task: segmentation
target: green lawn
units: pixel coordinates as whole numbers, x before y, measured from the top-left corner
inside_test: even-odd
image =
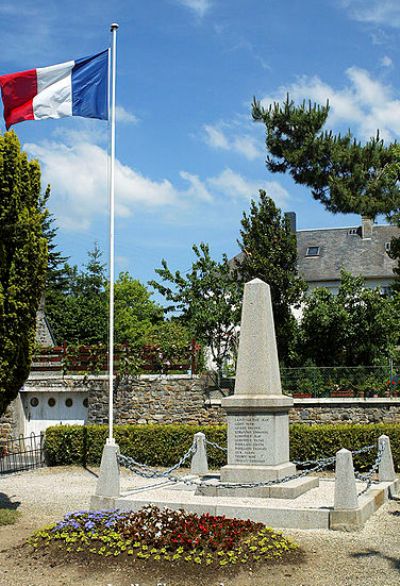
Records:
[[[6,509],[0,508],[0,526],[6,525],[10,525],[14,524],[17,520],[19,518],[20,514],[19,512],[12,509]]]

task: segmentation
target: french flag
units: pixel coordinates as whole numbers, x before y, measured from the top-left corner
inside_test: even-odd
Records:
[[[48,118],[59,118],[69,116],[78,116],[108,120],[108,74],[109,50],[81,59],[52,66],[34,69],[0,76],[0,84],[4,109],[4,117],[7,130],[14,124],[27,120],[38,120]]]

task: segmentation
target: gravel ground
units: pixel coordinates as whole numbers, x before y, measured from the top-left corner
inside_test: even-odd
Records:
[[[164,576],[135,575],[115,567],[103,569],[92,567],[90,571],[76,564],[55,564],[31,557],[22,545],[32,531],[45,524],[58,519],[68,511],[86,508],[95,486],[96,472],[73,467],[65,468],[51,468],[22,473],[0,478],[0,504],[14,502],[23,515],[15,526],[0,527],[0,586],[69,586],[83,584],[87,586],[156,586],[164,583],[168,586],[220,585],[241,586],[259,586],[267,584],[274,586],[326,586],[331,585],[398,586],[400,579],[400,501],[391,501],[382,507],[368,522],[363,530],[357,533],[348,533],[321,531],[287,531],[299,544],[305,553],[304,563],[273,566],[252,572],[248,571],[213,581],[187,577],[176,579]],[[132,485],[132,476],[124,472],[122,476],[122,487],[126,489]]]

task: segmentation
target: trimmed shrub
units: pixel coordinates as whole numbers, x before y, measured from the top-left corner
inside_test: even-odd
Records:
[[[179,424],[171,425],[115,425],[115,437],[122,454],[133,457],[138,461],[153,466],[171,466],[178,462],[187,449],[191,446],[194,434],[201,431],[205,433],[207,440],[226,447],[226,425],[216,426],[199,426]],[[341,447],[353,451],[375,443],[380,435],[385,434],[390,437],[393,456],[396,470],[400,470],[400,424],[378,424],[356,425],[347,424],[310,426],[303,424],[292,424],[290,428],[290,459],[302,461],[333,456]],[[49,465],[99,465],[108,430],[106,425],[68,426],[60,425],[46,429],[45,444],[46,457]],[[218,469],[226,463],[226,453],[209,446],[208,452],[209,466]],[[368,469],[375,460],[376,450],[355,457],[355,466],[360,470]]]

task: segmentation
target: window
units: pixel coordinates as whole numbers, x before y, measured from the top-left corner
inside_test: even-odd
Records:
[[[67,398],[65,401],[65,405],[68,407],[72,407],[73,403],[73,400],[71,398]]]
[[[391,242],[385,242],[385,250],[388,254],[390,252],[391,248]]]
[[[313,247],[308,247],[306,250],[306,256],[312,257],[319,256],[320,252],[320,248],[317,246],[311,246]]]
[[[30,401],[30,405],[33,407],[37,407],[39,403],[39,401],[37,397],[32,397]]]
[[[50,397],[48,400],[48,404],[50,407],[54,407],[56,403],[56,401],[54,397]]]
[[[83,401],[83,406],[86,408],[88,408],[88,398],[85,398]]]
[[[348,235],[358,235],[358,228],[351,228],[350,230],[349,228]]]

